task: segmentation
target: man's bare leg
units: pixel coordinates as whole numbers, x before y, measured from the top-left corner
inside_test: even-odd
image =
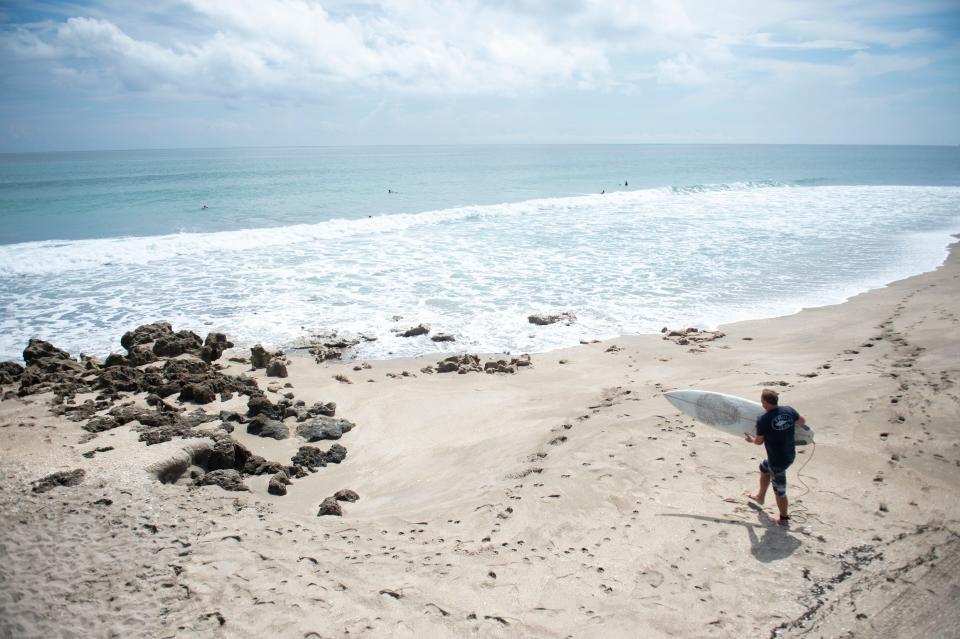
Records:
[[[775,495],[776,501],[779,511],[779,520],[777,523],[784,525],[789,520],[788,513],[788,498],[785,496]]]
[[[761,471],[760,473],[759,490],[756,495],[749,495],[749,498],[761,505],[763,505],[765,500],[765,496],[769,486],[770,482],[769,474]],[[778,504],[780,499],[778,496]]]

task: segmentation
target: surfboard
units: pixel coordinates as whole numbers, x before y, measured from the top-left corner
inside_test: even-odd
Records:
[[[674,407],[704,423],[730,434],[742,437],[744,433],[755,434],[757,418],[765,412],[760,402],[722,393],[689,389],[683,389],[666,392],[665,397]],[[814,442],[814,430],[806,423],[804,426],[795,428],[795,445],[806,445]]]

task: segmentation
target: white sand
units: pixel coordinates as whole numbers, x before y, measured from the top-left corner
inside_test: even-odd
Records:
[[[439,358],[374,362],[369,370],[297,359],[288,379],[298,400],[338,402],[337,414],[358,424],[338,442],[349,450],[347,460],[294,483],[284,498],[266,494],[267,477],[247,479],[252,494],[160,484],[143,469],[190,444],[182,439],[146,448],[127,425],[80,445],[81,424],[50,416],[44,395],[3,401],[0,411],[0,637],[64,636],[169,637],[521,637],[960,636],[960,524],[960,375],[960,256],[955,249],[943,267],[831,307],[807,310],[790,317],[722,326],[727,336],[695,352],[654,335],[625,338],[533,356],[534,366],[513,375],[420,374],[419,369]],[[797,408],[817,430],[818,447],[803,450],[788,474],[794,521],[789,530],[769,524],[773,497],[762,512],[748,504],[743,492],[756,489],[761,449],[679,415],[662,397],[662,390],[688,386],[756,398],[763,386],[776,382],[784,402]],[[233,435],[260,455],[286,463],[303,440],[261,440],[238,430]],[[84,483],[34,495],[28,483],[56,470],[86,469]],[[344,517],[315,517],[319,502],[343,487],[359,492],[360,502],[343,504]],[[88,459],[80,454],[106,445],[115,448]],[[406,369],[417,377],[387,378]],[[276,383],[257,372],[261,387]]]

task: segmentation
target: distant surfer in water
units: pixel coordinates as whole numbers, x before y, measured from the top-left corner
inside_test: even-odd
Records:
[[[749,497],[759,504],[763,505],[768,487],[772,484],[780,517],[771,520],[783,526],[789,525],[788,501],[786,494],[786,470],[795,461],[795,428],[805,425],[805,418],[790,406],[779,406],[779,398],[777,392],[766,387],[761,394],[761,404],[766,412],[757,418],[756,435],[744,433],[747,442],[765,446],[767,457],[760,466],[759,492]]]

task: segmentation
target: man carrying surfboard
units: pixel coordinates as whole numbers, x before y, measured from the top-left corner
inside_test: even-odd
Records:
[[[748,496],[759,504],[763,505],[768,488],[772,484],[779,512],[779,518],[770,517],[772,521],[785,526],[789,524],[788,503],[786,492],[786,470],[795,461],[795,431],[797,427],[803,427],[806,419],[790,406],[779,406],[779,398],[777,392],[766,387],[761,394],[761,404],[765,412],[756,419],[756,435],[743,433],[747,442],[765,446],[767,457],[760,465],[760,480],[758,494]]]

